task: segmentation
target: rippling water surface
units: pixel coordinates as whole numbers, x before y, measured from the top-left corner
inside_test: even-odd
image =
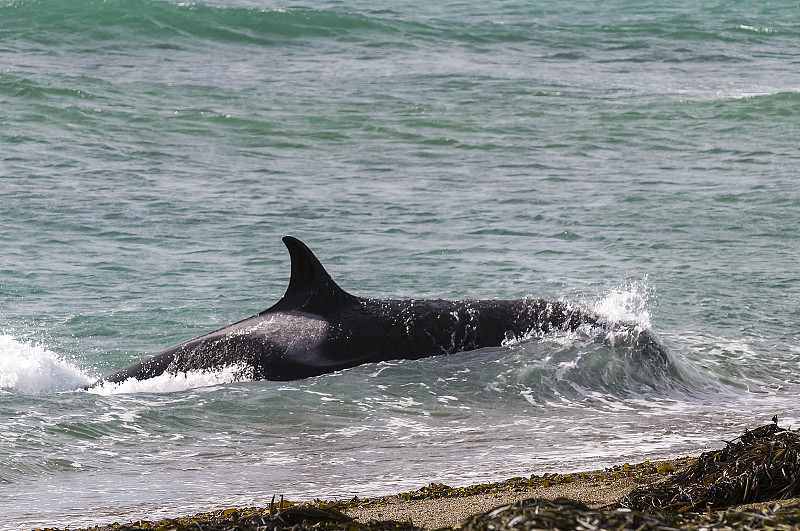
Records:
[[[430,5],[411,0],[365,6],[344,2],[264,4],[260,2],[179,3],[143,0],[14,0],[0,2],[0,492],[1,529],[95,524],[161,517],[234,505],[266,505],[275,493],[293,499],[364,496],[418,488],[432,481],[461,485],[547,471],[565,471],[697,453],[777,415],[784,426],[797,426],[800,384],[799,167],[800,81],[798,7],[780,1],[663,6],[645,2],[447,2]],[[649,330],[669,353],[674,372],[634,356],[623,342],[598,341],[588,333],[561,334],[445,357],[375,364],[297,382],[234,382],[234,371],[159,378],[91,392],[73,390],[136,360],[262,310],[280,298],[288,281],[289,261],[279,238],[287,233],[307,241],[340,286],[357,295],[385,298],[519,298],[527,295],[566,300]]]

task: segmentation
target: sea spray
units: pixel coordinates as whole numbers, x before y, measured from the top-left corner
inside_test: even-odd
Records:
[[[43,346],[25,341],[20,341],[9,335],[0,334],[0,390],[8,390],[23,393],[49,393],[72,390],[82,387],[91,382],[92,378],[76,365]]]
[[[599,298],[594,300],[588,304],[592,309],[612,322],[622,322],[632,324],[644,329],[650,329],[652,326],[650,309],[654,298],[655,288],[650,285],[646,276],[640,280],[629,281],[610,290]]]

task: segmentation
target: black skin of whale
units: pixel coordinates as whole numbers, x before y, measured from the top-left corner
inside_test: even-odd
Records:
[[[107,382],[119,383],[131,377],[140,380],[152,378],[166,372],[174,374],[190,371],[214,370],[233,365],[246,368],[244,378],[282,381],[293,380],[329,373],[363,364],[398,359],[415,359],[501,345],[507,339],[539,337],[552,331],[573,331],[585,325],[608,331],[615,327],[594,313],[566,302],[537,299],[503,300],[389,300],[362,298],[347,293],[336,284],[307,246],[296,238],[285,236],[283,240],[291,256],[291,277],[285,294],[275,305],[251,317],[186,342],[104,377],[90,387]],[[653,356],[663,363],[668,363],[654,338],[645,332],[637,335],[636,346],[640,355]]]

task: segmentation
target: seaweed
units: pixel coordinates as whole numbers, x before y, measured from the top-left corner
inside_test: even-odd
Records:
[[[399,522],[391,520],[362,523],[333,508],[324,508],[307,505],[292,505],[282,509],[260,509],[256,508],[240,510],[230,509],[207,513],[179,519],[168,519],[156,522],[140,521],[127,524],[115,524],[102,528],[94,528],[100,531],[141,531],[145,530],[162,531],[380,531],[421,531],[409,522]]]
[[[557,498],[553,500],[539,499],[528,499],[494,509],[486,513],[470,517],[460,526],[463,531],[481,531],[505,529],[512,529],[521,531],[550,530],[644,529],[662,531],[674,531],[673,520],[661,516],[638,512],[623,508],[609,509],[591,509],[582,502],[566,498]]]
[[[762,501],[781,500],[800,495],[800,431],[783,429],[774,423],[748,431],[730,442],[721,450],[705,452],[694,462],[664,481],[635,489],[620,501],[620,505],[631,509],[672,511],[680,513],[690,511],[703,511]]]
[[[590,508],[581,502],[567,498],[545,499],[535,498],[521,501],[470,517],[458,527],[458,531],[492,531],[503,530],[524,531],[547,530],[578,530],[591,531],[604,530],[669,531],[684,530],[688,531],[735,530],[796,531],[800,526],[800,508],[797,503],[783,507],[777,506],[759,511],[720,512],[712,515],[645,512],[619,507]]]
[[[529,477],[517,477],[498,482],[473,485],[465,487],[453,487],[443,484],[432,483],[417,490],[401,493],[397,497],[404,501],[460,497],[481,494],[488,494],[514,492],[522,492],[538,488],[543,488],[580,483],[609,483],[624,478],[637,478],[650,477],[656,475],[668,475],[674,472],[678,466],[682,466],[693,461],[693,458],[686,457],[676,460],[672,463],[651,463],[647,461],[632,465],[627,463],[599,471],[574,473],[546,473],[542,475],[533,474]]]
[[[547,499],[532,498],[496,508],[468,518],[459,526],[442,528],[436,531],[499,531],[571,530],[702,531],[755,530],[772,531],[786,531],[800,529],[800,505],[796,502],[783,507],[777,505],[757,511],[721,512],[713,515],[642,512],[620,507],[591,508],[581,502],[566,498]],[[168,531],[424,531],[413,523],[390,520],[358,522],[335,509],[309,506],[293,506],[280,510],[239,510],[231,509],[185,519],[154,522],[136,522],[124,525],[114,524],[101,531],[141,531],[145,530]]]

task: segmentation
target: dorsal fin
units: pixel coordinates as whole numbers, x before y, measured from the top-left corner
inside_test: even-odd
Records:
[[[290,254],[291,266],[291,274],[288,288],[285,294],[289,294],[311,290],[318,288],[327,281],[332,281],[330,276],[310,249],[302,241],[290,236],[285,236],[282,240],[286,246]]]
[[[290,236],[286,236],[282,239],[290,254],[291,264],[291,271],[289,285],[282,299],[268,310],[300,310],[312,312],[321,310],[333,303],[342,301],[352,297],[343,290],[336,284],[310,249],[302,241]]]

